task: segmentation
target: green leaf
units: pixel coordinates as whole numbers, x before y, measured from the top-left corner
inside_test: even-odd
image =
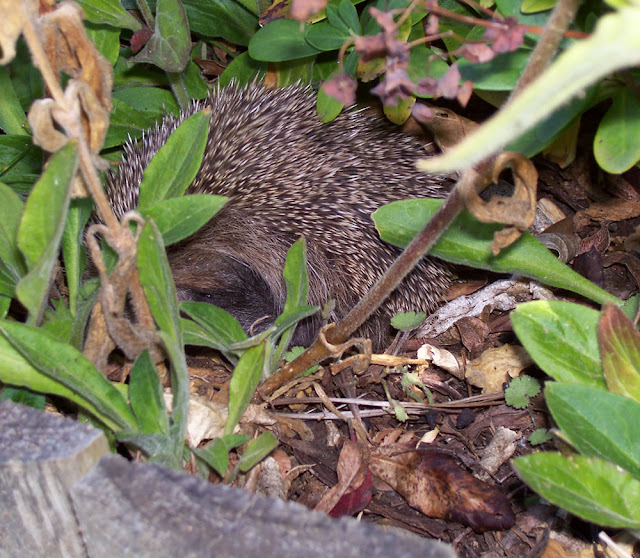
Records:
[[[103,24],[107,24],[117,28],[123,27],[130,30],[135,31],[143,26],[121,6],[120,0],[77,0],[80,5],[83,9],[86,19],[94,23]]]
[[[317,95],[317,101],[316,110],[322,121],[322,122],[327,123],[335,119],[340,114],[344,107],[344,105],[334,98],[326,93],[323,88],[320,88]]]
[[[113,92],[113,99],[116,99],[130,108],[134,109],[136,113],[143,116],[146,122],[154,123],[161,120],[167,114],[178,115],[179,109],[174,97],[169,91],[155,87],[124,87]],[[142,130],[152,126],[146,125]]]
[[[347,30],[334,26],[326,22],[320,22],[311,26],[307,27],[304,37],[307,43],[312,47],[321,51],[331,51],[339,49],[350,36]]]
[[[543,11],[549,10],[555,6],[557,0],[523,0],[521,10],[524,13],[535,13]]]
[[[142,113],[119,99],[115,98],[112,100],[113,106],[110,116],[109,128],[105,139],[104,148],[119,146],[130,138],[137,138],[141,137],[143,131],[152,127],[163,115],[158,119]],[[151,88],[143,88],[145,89],[154,90]]]
[[[517,409],[523,409],[528,406],[530,397],[535,397],[540,391],[540,383],[535,379],[527,375],[523,375],[510,381],[509,385],[505,391],[505,400],[506,404]]]
[[[191,45],[190,40],[190,32],[185,10],[180,0],[157,0],[156,4],[155,23],[154,33],[139,53],[130,60],[133,62],[154,64],[168,72],[176,73],[184,70],[189,58]]]
[[[509,91],[513,89],[518,81],[523,70],[527,63],[531,53],[529,49],[520,48],[519,50],[498,55],[490,61],[483,63],[474,63],[464,59],[459,60],[458,65],[462,80],[469,80],[474,82],[474,88],[490,91]]]
[[[131,407],[137,419],[141,433],[154,433],[169,434],[169,420],[164,402],[162,387],[157,370],[146,349],[136,360],[131,370],[129,378],[129,398]]]
[[[427,315],[423,312],[417,312],[412,311],[408,312],[400,312],[394,315],[391,319],[391,324],[396,330],[407,332],[416,329],[424,320]]]
[[[586,39],[575,43],[558,57],[546,70],[505,107],[462,141],[443,155],[419,161],[418,168],[426,172],[449,172],[472,166],[496,153],[566,103],[605,76],[622,69],[640,64],[640,34],[636,33],[640,25],[640,6],[628,6],[600,18],[594,32]]]
[[[338,6],[337,12],[342,21],[346,24],[348,30],[357,35],[362,35],[362,30],[357,10],[350,0],[341,0]],[[327,7],[327,16],[329,19],[329,13]]]
[[[29,136],[24,126],[26,122],[26,116],[15,91],[12,81],[6,68],[0,65],[0,130],[2,130],[7,134],[11,134]]]
[[[0,178],[7,184],[12,184],[16,193],[27,194],[40,175],[42,168],[43,153],[40,149],[32,144],[30,137],[21,135],[0,135]]]
[[[152,220],[145,224],[139,239],[137,257],[140,280],[155,321],[160,329],[158,333],[171,362],[171,385],[173,393],[171,434],[175,444],[176,459],[180,458],[186,435],[189,401],[189,381],[176,292],[161,236]]]
[[[71,180],[75,174],[77,167],[77,145],[73,142],[69,142],[66,146],[53,156],[41,178],[34,187],[25,205],[24,211],[18,232],[18,245],[25,258],[29,269],[33,269],[35,265],[48,248],[53,238],[62,234],[63,227],[68,203]]]
[[[640,403],[640,334],[620,308],[614,305],[606,304],[602,312],[598,325],[598,335],[604,375],[607,386],[610,391],[629,397]]]
[[[70,142],[52,157],[46,169],[34,187],[26,203],[17,235],[18,245],[26,260],[29,273],[20,280],[16,287],[17,297],[29,312],[29,323],[37,323],[45,306],[54,267],[57,263],[60,241],[64,230],[69,203],[72,180],[76,173],[78,161],[77,154],[77,146],[75,142]]]
[[[601,366],[597,338],[597,328],[598,312],[585,306],[558,301],[534,301],[519,305],[511,315],[511,320],[514,330],[523,346],[542,370],[555,379],[561,382],[583,384],[604,388],[605,384]]]
[[[294,243],[288,251],[283,272],[287,290],[287,295],[282,312],[275,321],[276,326],[284,324],[291,316],[299,311],[301,306],[306,305],[309,289],[306,261],[306,240],[302,237]],[[295,331],[296,323],[283,332],[277,349],[274,353],[270,372],[275,372],[279,363],[290,344]]]
[[[143,217],[153,219],[163,238],[164,246],[170,245],[186,238],[195,232],[208,222],[225,204],[228,198],[221,196],[205,194],[194,194],[159,201],[142,210]]]
[[[594,154],[597,162],[603,170],[612,174],[620,174],[628,170],[636,164],[640,158],[640,101],[630,89],[626,87],[619,90],[613,98],[613,103],[600,122],[594,138]]]
[[[232,344],[246,340],[248,337],[237,319],[224,310],[210,304],[199,302],[191,302],[185,301],[180,304],[180,310],[192,319],[202,327],[210,334],[212,342],[222,347],[226,347]]]
[[[142,451],[149,457],[149,461],[178,470],[182,469],[181,459],[176,452],[174,440],[168,434],[156,433],[144,433],[127,430],[118,432],[114,435],[118,441],[134,446]]]
[[[201,165],[209,130],[210,110],[206,109],[188,118],[175,130],[153,158],[145,169],[140,188],[139,210],[146,210],[158,201],[181,196],[194,179]]]
[[[17,234],[24,205],[21,199],[11,188],[0,182],[0,259],[3,265],[14,282],[18,280],[26,271],[26,269],[23,258],[17,247]]]
[[[244,52],[234,58],[232,62],[225,68],[219,79],[219,84],[221,88],[228,86],[232,80],[240,86],[249,84],[255,81],[259,82],[263,81],[266,71],[266,63],[255,60],[249,56],[248,52]]]
[[[72,316],[76,316],[79,301],[81,281],[86,261],[84,242],[85,227],[92,210],[92,202],[90,198],[72,200],[62,238],[62,244],[65,275],[69,292],[69,309]]]
[[[5,401],[9,400],[17,403],[37,409],[44,410],[46,405],[46,400],[45,396],[27,389],[10,386],[4,386],[0,393],[0,401]]]
[[[246,46],[259,27],[257,15],[240,3],[232,0],[222,0],[215,2],[208,0],[182,0],[189,19],[191,30],[196,34],[206,37],[222,37],[233,44]]]
[[[235,368],[230,382],[229,391],[229,411],[227,421],[225,427],[225,435],[232,434],[234,429],[251,400],[260,381],[265,361],[265,345],[258,345],[247,350],[239,360]]]
[[[98,50],[107,60],[113,66],[118,59],[120,54],[120,45],[119,41],[121,29],[112,27],[104,24],[98,24],[87,22],[85,25],[85,30],[89,39],[93,42]]]
[[[249,436],[238,434],[230,434],[213,440],[203,448],[193,450],[196,455],[202,459],[218,473],[223,478],[228,468],[228,457],[229,451],[243,444],[249,440]]]
[[[0,344],[0,377],[4,383],[24,386],[34,390],[66,396],[67,390],[80,397],[69,397],[102,420],[110,427],[136,428],[136,421],[134,416],[123,397],[113,386],[79,351],[67,344],[54,340],[41,329],[18,323],[3,321],[0,325],[0,331],[11,344],[31,366],[65,389],[60,389],[43,379],[34,378],[32,373],[27,372],[31,377],[20,378],[12,369],[13,365],[25,372],[26,366],[6,345]]]
[[[548,406],[555,420],[569,440],[579,452],[585,455],[597,457],[616,463],[640,480],[640,445],[637,438],[637,427],[640,422],[640,404],[628,398],[597,387],[550,382],[544,390]]]
[[[139,240],[137,259],[140,276],[140,281],[144,289],[153,316],[160,329],[168,333],[174,342],[181,344],[181,337],[177,297],[164,247],[161,236],[154,223],[150,221],[145,224]]]
[[[566,457],[556,453],[541,452],[514,459],[513,465],[517,472],[529,486],[550,502],[586,520],[599,525],[618,528],[640,529],[640,482],[614,464],[592,457],[573,456]]]
[[[539,428],[532,432],[532,433],[528,438],[529,443],[533,446],[539,445],[544,443],[553,439],[553,437],[547,429],[543,428]]]
[[[305,37],[306,25],[296,21],[287,19],[279,19],[271,22],[256,32],[249,44],[249,55],[256,60],[268,62],[279,62],[298,59],[317,54],[319,50],[306,42]]]
[[[250,442],[240,458],[238,464],[238,468],[243,472],[247,472],[271,453],[278,445],[278,440],[271,432],[267,431],[262,433],[259,437]]]
[[[514,273],[536,279],[548,285],[569,290],[601,303],[610,302],[621,304],[620,300],[595,285],[558,260],[544,245],[526,231],[518,240],[495,257],[489,247],[493,239],[493,234],[503,227],[499,225],[487,225],[476,220],[465,210],[456,219],[435,244],[429,254],[451,262],[494,271],[500,273]],[[404,248],[424,226],[442,204],[442,200],[420,199],[412,199],[387,204],[372,214],[382,240]]]

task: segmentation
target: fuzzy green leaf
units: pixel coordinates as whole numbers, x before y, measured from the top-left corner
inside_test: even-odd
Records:
[[[238,468],[243,472],[247,472],[271,453],[278,445],[278,440],[271,432],[267,431],[262,433],[259,437],[251,441],[241,456],[238,463]]]
[[[205,224],[225,205],[227,197],[204,194],[194,194],[158,201],[140,212],[144,217],[153,219],[162,235],[165,247],[186,238],[198,230]]]
[[[634,529],[640,529],[640,482],[616,465],[597,458],[578,456],[566,457],[557,453],[540,452],[515,459],[513,465],[517,472],[529,486],[550,502],[586,520],[603,526]]]
[[[620,174],[628,170],[636,164],[640,158],[640,101],[635,95],[630,88],[622,88],[615,95],[611,106],[600,122],[594,140],[594,153],[597,163],[607,172],[614,174]]]
[[[640,480],[640,446],[637,439],[637,429],[640,422],[640,404],[628,398],[597,387],[550,382],[544,391],[549,409],[564,434],[578,451],[585,455],[599,457],[616,463]]]
[[[166,142],[159,150],[145,169],[140,187],[139,210],[143,211],[162,200],[181,196],[194,179],[201,165],[209,130],[210,111],[206,109],[193,115],[184,121],[170,136]]]
[[[202,459],[222,477],[225,475],[228,467],[228,455],[230,450],[241,445],[250,439],[248,435],[232,434],[214,439],[203,448],[193,450],[196,455]]]
[[[17,234],[24,205],[23,201],[20,198],[11,188],[0,182],[0,260],[2,260],[2,264],[8,273],[6,275],[16,282],[26,271],[25,263],[17,245]]]
[[[427,315],[423,312],[400,312],[394,315],[391,319],[391,324],[395,329],[406,332],[416,329],[424,320]]]
[[[66,394],[68,389],[79,397],[69,397],[100,418],[105,418],[107,426],[134,429],[137,425],[135,417],[123,397],[117,390],[79,351],[67,344],[53,339],[41,329],[18,323],[5,321],[0,323],[0,331],[16,350],[32,367],[67,390],[62,390],[43,379],[36,377],[6,345],[0,344],[0,379],[5,383],[24,386],[39,392]],[[12,367],[12,360],[25,374],[25,378],[17,378]]]
[[[129,398],[132,410],[136,416],[141,432],[149,434],[154,433],[169,434],[169,420],[164,401],[162,387],[157,370],[147,351],[143,351],[137,358],[131,370],[129,380]]]
[[[305,33],[306,25],[296,21],[287,19],[280,19],[271,22],[257,31],[249,43],[249,54],[254,60],[269,62],[280,62],[299,59],[314,55],[322,51],[309,44],[305,39]]]
[[[138,63],[149,63],[154,64],[166,71],[176,73],[184,70],[189,58],[191,48],[189,27],[184,7],[179,0],[156,0],[155,27],[153,34],[144,47],[132,60]]]
[[[86,19],[94,23],[105,24],[118,28],[123,27],[135,31],[142,27],[139,21],[129,14],[121,5],[120,0],[77,0],[80,5],[83,9]]]
[[[603,377],[597,340],[597,328],[598,312],[594,310],[580,305],[557,301],[534,301],[519,305],[511,315],[513,328],[524,347],[541,369],[560,382],[584,384],[604,388],[605,382]]]
[[[51,158],[49,164],[27,199],[17,235],[18,246],[25,258],[29,272],[17,284],[16,291],[19,301],[29,310],[29,323],[37,323],[43,310],[49,289],[53,270],[58,261],[60,241],[64,231],[69,204],[72,180],[76,173],[78,162],[76,142],[70,142]]]
[[[466,211],[456,218],[432,248],[430,254],[450,262],[503,273],[514,273],[536,279],[548,285],[569,290],[601,303],[612,302],[621,305],[621,301],[575,272],[561,262],[541,243],[526,230],[518,240],[495,257],[490,248],[494,233],[503,227],[499,225],[487,225],[476,220]],[[374,212],[373,218],[382,240],[403,248],[420,232],[442,204],[442,200],[422,199],[410,199],[385,205]]]
[[[225,435],[231,434],[251,400],[260,381],[265,361],[265,346],[262,344],[251,348],[246,351],[239,360],[234,370],[229,387],[229,411],[227,421],[225,427]]]
[[[276,326],[283,325],[291,316],[299,311],[301,306],[306,305],[309,289],[306,261],[306,240],[302,237],[292,245],[287,254],[283,274],[287,289],[287,295],[282,313],[278,317],[275,322]],[[272,359],[271,371],[275,371],[279,362],[291,343],[297,322],[284,331]]]

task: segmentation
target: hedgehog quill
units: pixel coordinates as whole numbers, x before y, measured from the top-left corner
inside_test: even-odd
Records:
[[[230,87],[215,90],[208,100],[195,102],[178,117],[167,116],[154,129],[147,131],[139,144],[128,142],[120,169],[108,177],[107,195],[117,217],[136,207],[144,168],[178,125],[186,118],[208,105],[212,107],[209,134],[202,165],[186,194],[207,193],[228,196],[229,202],[211,221],[191,237],[167,249],[179,299],[213,303],[235,316],[247,331],[259,319],[262,328],[268,327],[281,311],[287,294],[282,272],[288,248],[302,235],[306,238],[309,281],[309,304],[323,306],[330,298],[336,302],[330,320],[342,318],[387,269],[400,250],[380,240],[370,215],[381,205],[405,198],[444,197],[454,184],[447,176],[429,176],[416,170],[414,161],[425,153],[419,141],[396,130],[392,125],[357,110],[344,113],[330,124],[321,123],[315,112],[315,98],[310,90],[296,86],[273,90],[254,85],[244,88]],[[388,337],[390,316],[400,311],[434,311],[452,278],[445,263],[426,257],[356,333],[372,338],[374,348],[381,348]],[[299,324],[293,344],[310,345],[322,323],[319,315]]]

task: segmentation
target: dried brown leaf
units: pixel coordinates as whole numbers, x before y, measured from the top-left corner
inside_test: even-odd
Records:
[[[461,469],[452,457],[436,450],[414,449],[409,445],[393,445],[382,447],[372,454],[370,467],[373,474],[382,479],[404,498],[410,506],[420,511],[429,517],[457,521],[470,526],[478,532],[511,528],[515,519],[507,498],[496,488],[479,480]]]

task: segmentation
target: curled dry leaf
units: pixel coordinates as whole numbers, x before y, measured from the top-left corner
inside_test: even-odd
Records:
[[[91,152],[97,155],[103,144],[108,127],[111,106],[112,70],[111,65],[97,50],[87,36],[82,23],[82,9],[74,3],[64,2],[34,21],[37,25],[47,58],[54,75],[64,72],[72,77],[62,97],[54,95],[55,100],[48,99],[36,101],[29,112],[29,121],[34,133],[34,143],[51,152],[57,151],[70,138],[86,137]],[[96,155],[97,166],[105,167],[106,163],[101,165]]]
[[[519,153],[506,152],[499,155],[493,163],[490,181],[461,181],[458,186],[467,208],[479,221],[487,223],[502,223],[509,226],[495,234],[491,249],[495,254],[519,238],[520,232],[526,230],[533,222],[535,216],[537,183],[538,177],[535,167],[528,159]],[[487,202],[479,196],[479,192],[491,182],[497,183],[501,172],[511,166],[515,187],[512,197],[494,195]]]
[[[28,20],[37,15],[38,5],[37,0],[24,0],[20,1],[12,0],[0,0],[0,13],[2,13],[2,25],[0,25],[0,50],[3,54],[0,57],[0,64],[7,64],[14,58],[16,53],[15,46],[16,42]]]
[[[62,71],[88,85],[101,105],[108,113],[111,108],[111,92],[113,79],[111,65],[98,51],[86,34],[82,21],[83,17],[82,9],[76,4],[72,2],[64,2],[57,5],[55,10],[42,16],[41,21],[41,26],[45,48],[49,60],[54,66],[56,73]]]
[[[323,511],[332,517],[351,516],[363,510],[371,500],[372,490],[372,481],[366,457],[361,446],[350,440],[346,440],[341,451],[337,466],[338,483],[328,491],[316,507],[315,511]]]
[[[453,458],[437,450],[414,449],[410,444],[399,444],[382,447],[372,454],[370,466],[372,473],[382,479],[404,498],[410,506],[430,517],[458,521],[471,527],[478,532],[492,530],[509,529],[514,523],[515,519],[507,498],[496,488],[476,478],[459,467]]]

